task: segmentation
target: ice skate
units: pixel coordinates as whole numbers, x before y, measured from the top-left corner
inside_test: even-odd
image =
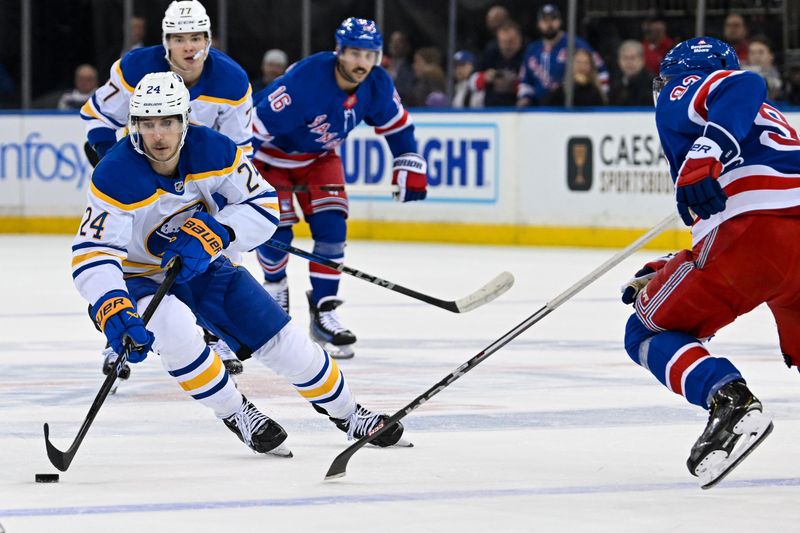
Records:
[[[209,331],[204,330],[204,341],[221,359],[227,371],[231,375],[237,375],[243,373],[243,365],[231,348],[221,339]]]
[[[721,387],[712,397],[707,427],[692,448],[687,464],[690,472],[700,478],[701,488],[708,489],[716,485],[760,444],[773,428],[771,417],[763,413],[760,401],[752,394],[743,381],[735,380]]]
[[[353,345],[356,341],[356,336],[341,324],[336,310],[344,301],[334,296],[322,298],[317,307],[313,303],[311,290],[306,292],[309,305],[310,319],[310,336],[327,351],[330,356],[336,359],[348,359],[354,356]]]
[[[268,293],[284,310],[289,315],[289,296],[288,279],[285,275],[282,279],[276,282],[264,281],[263,285]]]
[[[104,349],[102,353],[104,360],[102,368],[103,375],[108,375],[115,367],[118,356],[108,344]],[[120,370],[118,376],[118,380],[127,380],[130,376],[130,365],[125,361]],[[114,385],[108,394],[114,395],[117,391],[119,381],[114,384]]]
[[[292,452],[283,444],[287,437],[285,430],[276,422],[260,412],[246,397],[242,396],[242,404],[237,412],[223,420],[225,425],[256,453],[269,454],[284,457],[292,457]]]
[[[355,411],[348,419],[340,419],[329,417],[332,422],[341,430],[347,434],[348,440],[359,439],[381,428],[388,416],[384,414],[374,413],[358,404]],[[404,430],[403,426],[399,421],[370,443],[376,446],[381,447],[397,446],[404,447],[413,447],[412,443],[402,438]],[[326,414],[324,410],[316,409]]]

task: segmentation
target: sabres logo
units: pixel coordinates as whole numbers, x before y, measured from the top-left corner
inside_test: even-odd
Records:
[[[161,257],[167,244],[173,240],[177,235],[181,227],[186,221],[196,213],[201,212],[207,212],[208,210],[204,204],[200,202],[196,202],[165,218],[147,237],[145,244],[148,253],[156,257]]]

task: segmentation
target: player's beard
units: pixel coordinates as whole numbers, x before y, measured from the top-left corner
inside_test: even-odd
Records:
[[[341,62],[337,61],[337,69],[339,73],[344,79],[350,83],[356,84],[360,84],[363,80],[360,81],[354,78],[348,71]],[[369,74],[369,71],[365,70],[365,74]]]

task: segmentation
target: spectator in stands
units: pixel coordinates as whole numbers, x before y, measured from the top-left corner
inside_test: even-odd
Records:
[[[748,28],[745,19],[741,14],[733,12],[726,16],[724,23],[724,40],[734,48],[741,63],[747,63],[749,51]]]
[[[774,56],[769,39],[765,36],[755,36],[749,41],[748,62],[742,66],[744,69],[753,71],[763,77],[766,83],[768,92],[768,98],[774,101],[783,100],[783,82],[780,74],[774,64]]]
[[[98,86],[98,72],[96,68],[88,64],[82,64],[76,68],[74,75],[74,89],[61,95],[58,104],[58,109],[63,110],[80,109],[83,105],[92,95]]]
[[[146,18],[139,16],[133,16],[130,21],[130,43],[124,46],[119,57],[121,57],[131,50],[143,47],[147,31],[147,23]]]
[[[496,54],[497,42],[497,32],[501,26],[512,20],[508,9],[500,5],[494,5],[487,10],[485,17],[485,27],[488,38],[485,42],[483,53],[491,53],[490,50],[494,49]]]
[[[406,104],[410,107],[417,107],[426,106],[440,107],[442,100],[441,95],[446,94],[446,80],[444,72],[441,66],[441,53],[437,47],[422,47],[415,52],[412,65],[415,81]],[[446,95],[443,102],[446,106]]]
[[[652,86],[653,75],[644,68],[644,47],[640,42],[633,40],[625,40],[618,49],[618,61],[619,73],[612,78],[610,86],[609,103],[613,106],[653,106],[653,100]]]
[[[390,34],[388,44],[388,53],[384,60],[384,67],[389,73],[394,81],[396,90],[404,102],[410,96],[414,83],[414,72],[410,62],[411,46],[408,36],[403,31],[395,31]]]
[[[668,51],[674,47],[676,42],[668,35],[666,21],[659,16],[652,16],[644,21],[642,25],[643,35],[642,43],[644,50],[645,69],[655,76],[659,73],[659,66],[661,61]]]
[[[485,92],[484,107],[514,106],[518,84],[518,74],[523,60],[523,38],[521,28],[516,22],[508,21],[497,30],[497,48],[493,50],[487,50],[487,54],[482,57],[471,80],[473,90]]]
[[[251,84],[253,94],[265,88],[275,79],[284,73],[288,65],[288,56],[283,50],[274,48],[266,51],[262,59],[261,66],[261,75],[259,79],[252,79]]]
[[[455,64],[454,77],[454,92],[452,103],[452,108],[479,108],[483,107],[483,103],[484,95],[483,91],[478,91],[470,82],[470,78],[473,72],[475,60],[474,56],[471,52],[464,50],[459,50],[454,55],[453,59]]]
[[[548,94],[560,86],[564,78],[567,59],[567,33],[561,30],[562,22],[560,11],[554,4],[544,4],[537,14],[537,26],[543,38],[530,44],[525,51],[517,99],[517,108],[532,105],[539,105],[547,101]],[[575,48],[587,51],[594,64],[599,82],[604,92],[608,90],[608,73],[602,59],[585,40],[575,35]]]
[[[585,49],[577,48],[573,56],[572,75],[574,82],[573,105],[576,107],[597,106],[606,105],[606,96],[598,77],[598,72],[591,52]],[[562,83],[547,95],[544,105],[553,106],[564,106],[566,100],[564,87]]]

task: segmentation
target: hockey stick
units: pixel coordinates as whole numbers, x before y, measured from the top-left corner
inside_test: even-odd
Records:
[[[72,445],[64,453],[56,448],[49,439],[49,424],[44,422],[44,432],[48,457],[55,468],[63,472],[68,469],[92,423],[113,386],[123,365],[127,360],[131,348],[130,339],[126,339],[124,352],[118,356],[114,371],[109,373],[102,385],[85,418]],[[176,257],[170,263],[166,277],[159,287],[142,315],[142,320],[146,326],[161,301],[173,284],[181,268],[180,258]]]
[[[514,276],[509,272],[503,272],[474,292],[458,300],[451,301],[443,300],[418,292],[347,266],[311,252],[305,251],[271,238],[265,244],[277,249],[299,256],[316,263],[363,280],[435,306],[456,313],[462,313],[470,311],[493,300],[511,288],[514,282]]]
[[[678,220],[678,214],[673,214],[666,218],[624,249],[620,251],[545,305],[510,331],[495,341],[482,351],[464,363],[433,386],[386,420],[376,431],[359,439],[336,457],[329,468],[325,478],[327,480],[344,476],[350,459],[358,450],[381,434],[389,427],[409,414],[490,356],[585,288],[672,225]]]

